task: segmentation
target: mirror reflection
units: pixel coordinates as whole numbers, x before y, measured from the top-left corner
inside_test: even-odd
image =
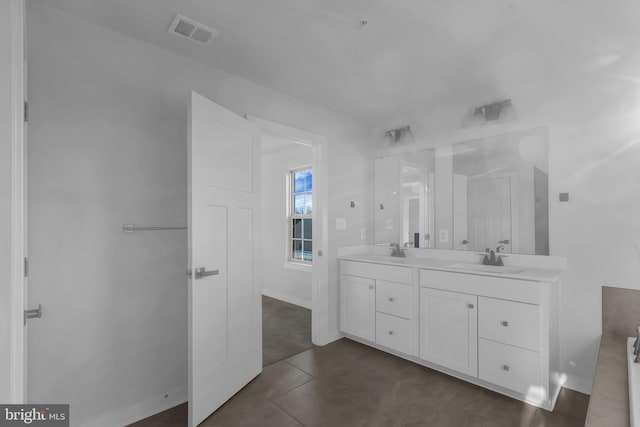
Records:
[[[545,127],[454,144],[453,149],[453,249],[484,252],[486,248],[514,253],[544,255],[549,255],[548,174],[548,137]]]
[[[375,244],[382,244],[398,243],[405,247],[420,247],[427,248],[432,247],[434,209],[434,149],[424,149],[398,155],[376,159],[374,163],[375,213]]]

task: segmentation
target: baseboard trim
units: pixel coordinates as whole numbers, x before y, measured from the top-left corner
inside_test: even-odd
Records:
[[[585,394],[590,395],[592,390],[592,380],[580,377],[573,375],[567,375],[567,378],[564,384],[562,384],[562,387]]]
[[[276,299],[298,306],[312,310],[312,302],[299,298],[295,297],[276,291],[268,289],[262,289],[262,295]]]
[[[187,402],[188,398],[187,386],[185,386],[166,393],[167,397],[163,394],[134,404],[126,407],[102,414],[88,422],[82,424],[78,427],[102,427],[125,426],[161,412],[181,404]]]

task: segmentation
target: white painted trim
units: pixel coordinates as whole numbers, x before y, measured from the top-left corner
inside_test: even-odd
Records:
[[[303,308],[312,309],[312,302],[301,298],[294,297],[290,295],[274,290],[266,289],[262,289],[262,295],[269,297],[295,305]]]
[[[315,255],[312,270],[312,342],[317,345],[324,345],[335,339],[336,334],[329,331],[329,291],[328,242],[328,187],[327,138],[323,136],[254,116],[246,115],[247,119],[259,126],[262,132],[308,144],[312,147],[312,166],[314,173],[314,183],[313,190],[314,212],[313,230]],[[323,255],[319,256],[317,251],[322,251]]]
[[[313,265],[310,263],[305,263],[290,261],[284,261],[283,264],[283,268],[291,270],[294,270],[303,272],[312,273],[313,269]]]
[[[102,414],[79,426],[80,427],[125,426],[148,417],[154,415],[178,405],[187,402],[187,386],[168,392],[166,398],[162,395],[158,396],[109,412]]]
[[[11,403],[25,403],[27,394],[26,385],[26,333],[23,321],[23,311],[25,306],[24,265],[25,222],[24,215],[24,120],[24,0],[11,0],[11,7],[12,11],[11,24],[12,50],[11,54],[12,82],[12,115],[11,119],[12,135],[12,197],[11,201],[12,213],[11,236],[11,317],[10,380],[10,397]]]
[[[562,386],[562,387],[585,394],[590,395],[592,390],[592,379],[588,379],[574,375],[568,374],[566,380]]]

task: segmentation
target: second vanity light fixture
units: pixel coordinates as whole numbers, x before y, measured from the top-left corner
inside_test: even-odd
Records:
[[[486,121],[491,121],[499,119],[501,113],[504,107],[512,106],[511,99],[501,101],[485,105],[475,108],[474,112],[474,116],[478,115],[482,115]]]
[[[406,126],[404,127],[398,128],[390,130],[388,130],[384,133],[385,138],[390,138],[394,143],[398,143],[402,138],[406,134],[412,135],[410,126]]]

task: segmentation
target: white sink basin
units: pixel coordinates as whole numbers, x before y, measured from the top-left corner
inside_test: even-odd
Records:
[[[397,263],[401,264],[406,263],[407,258],[405,257],[396,257],[380,255],[372,255],[364,257],[367,261],[377,262],[388,263]]]
[[[450,268],[463,270],[468,271],[481,272],[503,274],[514,274],[523,272],[525,269],[521,267],[511,266],[498,266],[488,265],[469,263],[456,263],[452,264],[446,266]]]

